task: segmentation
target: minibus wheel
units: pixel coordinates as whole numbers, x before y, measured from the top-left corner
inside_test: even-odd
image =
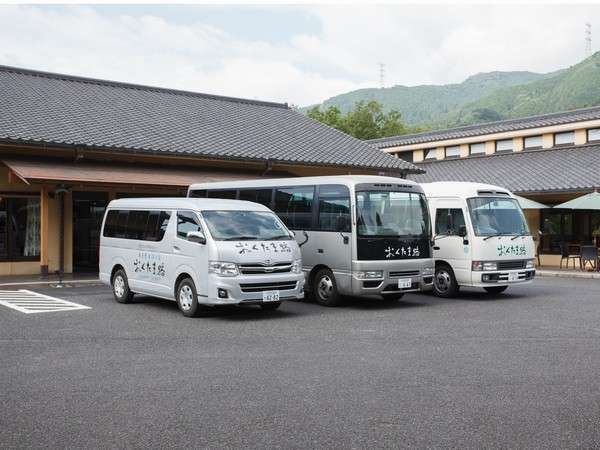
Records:
[[[316,273],[313,280],[313,284],[312,288],[314,297],[317,303],[324,306],[338,306],[341,302],[341,298],[338,291],[336,281],[333,273],[329,269],[323,268]]]
[[[484,287],[485,290],[490,294],[499,294],[505,291],[508,287],[509,286],[494,286],[490,287]]]
[[[207,307],[199,304],[198,302],[197,293],[194,282],[191,278],[184,278],[178,285],[176,293],[176,301],[179,308],[183,315],[187,317],[194,317],[205,316],[209,311]]]
[[[260,305],[262,309],[266,311],[270,311],[278,309],[281,305],[281,302],[270,302],[268,303],[264,303]]]
[[[129,303],[132,301],[134,293],[130,290],[127,277],[123,269],[118,269],[114,274],[112,280],[112,288],[114,297],[117,302],[122,303]]]
[[[455,297],[459,289],[455,276],[451,267],[445,264],[440,264],[436,267],[433,286],[434,293],[439,297],[448,298]]]

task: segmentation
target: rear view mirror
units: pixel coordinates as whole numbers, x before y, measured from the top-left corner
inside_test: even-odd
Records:
[[[191,231],[187,233],[186,237],[188,241],[197,243],[202,244],[206,244],[206,239],[205,237],[201,232],[197,231]]]
[[[458,236],[463,237],[463,238],[467,236],[467,230],[465,225],[463,225],[459,227],[458,232]]]

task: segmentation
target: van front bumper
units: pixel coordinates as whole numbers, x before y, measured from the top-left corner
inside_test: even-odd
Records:
[[[241,275],[232,277],[222,277],[215,274],[209,274],[209,295],[206,297],[198,296],[198,303],[206,305],[231,305],[254,304],[267,304],[272,302],[263,301],[263,293],[269,291],[279,291],[279,301],[296,300],[300,300],[304,298],[304,288],[305,278],[303,273],[298,274],[292,273],[282,273],[280,274]],[[225,292],[226,297],[222,296]]]
[[[428,258],[426,259],[419,259],[387,261],[353,261],[352,266],[352,294],[357,296],[370,295],[379,295],[432,290],[433,286],[434,266],[433,259]],[[382,277],[378,278],[361,278],[357,276],[360,271],[382,271]],[[410,287],[400,287],[400,280],[407,280],[410,279]]]
[[[471,286],[478,287],[506,286],[510,285],[531,282],[534,278],[536,273],[535,269],[524,269],[520,270],[489,271],[481,272],[472,272],[472,278],[473,284]]]

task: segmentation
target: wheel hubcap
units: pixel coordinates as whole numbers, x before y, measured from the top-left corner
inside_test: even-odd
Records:
[[[318,285],[318,289],[317,289],[320,297],[324,299],[326,299],[330,297],[333,291],[333,282],[329,276],[325,275],[319,281]]]
[[[119,275],[115,277],[114,282],[114,291],[117,297],[121,298],[124,294],[125,290],[125,282],[122,276],[120,275]]]
[[[187,311],[187,310],[191,309],[193,300],[193,292],[190,286],[186,285],[180,289],[179,296],[179,302],[180,304],[182,309]]]
[[[445,270],[441,270],[436,273],[435,280],[435,285],[436,289],[440,292],[447,292],[450,288],[452,281],[449,273]]]

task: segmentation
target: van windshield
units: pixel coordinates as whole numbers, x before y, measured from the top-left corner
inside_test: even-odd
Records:
[[[211,234],[215,240],[291,240],[293,237],[276,215],[270,212],[254,211],[228,211],[203,211],[202,214]]]
[[[356,193],[357,207],[357,228],[359,236],[376,237],[411,237],[426,238],[430,235],[429,215],[426,201],[423,194],[405,192],[385,191],[361,191]]]
[[[529,235],[529,230],[528,225],[523,213],[517,201],[512,198],[488,197],[468,198],[469,211],[476,236],[517,235]]]

